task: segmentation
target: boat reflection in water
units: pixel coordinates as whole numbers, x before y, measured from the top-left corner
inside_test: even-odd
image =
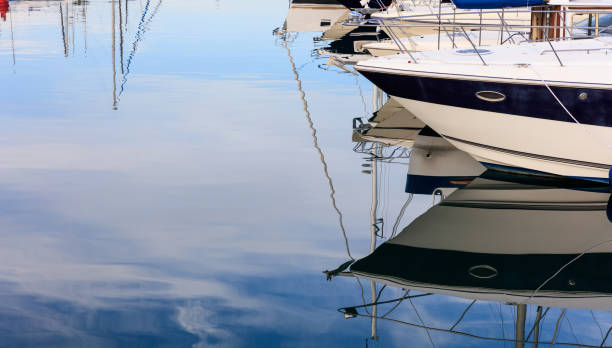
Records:
[[[426,127],[420,131],[415,140],[410,156],[409,167],[406,184],[406,192],[417,194],[432,194],[438,192],[445,196],[451,193],[455,188],[464,187],[485,171],[485,168],[466,153],[456,148],[430,128]]]
[[[444,195],[451,193],[453,188],[463,187],[484,172],[485,168],[466,153],[456,148],[404,108],[396,101],[391,98],[369,119],[367,124],[356,125],[360,119],[355,119],[353,141],[366,141],[379,143],[385,146],[399,146],[410,149],[406,187],[406,193],[417,194],[432,194],[437,190]]]
[[[335,1],[329,0],[318,1],[314,0],[293,0],[290,4],[289,10],[284,24],[281,30],[284,32],[294,33],[299,32],[324,32],[332,28],[337,24],[348,18],[349,11],[342,5]],[[338,34],[338,38],[354,28],[347,28],[346,31]]]
[[[367,120],[367,124],[363,122],[357,117],[354,121],[354,140],[378,142],[382,144],[391,146],[396,145],[411,148],[417,135],[425,126],[425,124],[409,112],[393,99],[388,99],[380,109],[373,113],[372,117]],[[357,122],[362,123],[357,126]]]
[[[526,342],[581,346],[606,346],[612,315],[604,311],[612,311],[612,223],[610,219],[610,194],[608,188],[589,182],[565,179],[555,182],[527,177],[510,176],[488,171],[464,188],[460,188],[412,222],[395,237],[380,245],[372,254],[355,262],[350,268],[352,275],[407,290],[403,297],[388,302],[378,298],[373,304],[396,305],[406,299],[432,294],[448,300],[449,296],[474,300],[462,312],[457,313],[449,326],[426,325],[419,315],[420,322],[409,322],[388,317],[377,317],[436,332],[444,332],[488,340],[511,341],[522,347]],[[477,301],[505,303],[514,307],[515,338],[491,336],[491,330],[500,322],[479,321],[478,333],[462,330],[457,327]],[[590,330],[575,333],[569,321],[567,308],[574,308],[571,313],[580,316],[580,309],[592,310],[579,321],[582,327],[588,317]],[[346,317],[367,316],[363,306],[341,308]],[[574,338],[568,342],[558,340],[564,330],[571,330]],[[436,318],[437,325],[445,321],[441,318]],[[543,327],[544,323],[550,326],[547,332]],[[596,331],[598,337],[588,337]],[[609,319],[600,322],[596,317]]]
[[[363,47],[366,45],[374,43],[381,39],[386,38],[386,36],[383,32],[377,31],[375,27],[354,27],[343,25],[341,22],[336,24],[329,29],[325,31],[321,37],[315,39],[315,41],[330,41],[326,46],[316,49],[317,54],[323,56],[327,56],[331,58],[336,59],[346,64],[353,64],[361,60],[370,59],[371,55],[367,54]],[[339,34],[344,34],[339,38]]]

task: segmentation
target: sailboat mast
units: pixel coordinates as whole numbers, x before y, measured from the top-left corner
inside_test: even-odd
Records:
[[[84,53],[87,54],[87,4],[86,1],[83,5],[82,9],[83,23],[83,30],[84,48]]]
[[[14,11],[9,14],[10,18],[11,38],[12,58],[13,63],[13,67],[15,67],[16,63],[15,47],[14,34],[13,17],[15,12]]]
[[[67,58],[70,52],[69,45],[70,36],[69,38],[69,2],[66,0],[64,0],[65,10],[65,15],[63,18],[64,23],[63,24],[63,29],[65,32],[63,37],[65,41],[64,45],[65,47],[65,55]]]
[[[526,304],[516,304],[516,316],[515,339],[515,348],[524,348],[525,334],[526,310]]]
[[[65,26],[64,16],[63,5],[61,2],[59,5],[60,17],[60,21],[62,34],[62,38],[64,49],[64,54],[66,58],[68,55],[68,51]],[[67,12],[66,15],[67,17]]]
[[[370,226],[371,238],[370,253],[373,253],[376,247],[376,220],[378,200],[377,168],[378,159],[382,151],[381,143],[374,142],[373,147],[372,170],[371,174],[372,186],[372,201],[370,215],[370,220],[371,224]],[[377,306],[375,303],[372,307],[371,328],[371,339],[377,339]],[[376,284],[372,279],[370,285],[372,303],[376,302],[377,293]]]
[[[123,24],[122,7],[121,0],[118,0],[119,26],[119,36],[120,61],[121,71],[122,75],[125,74],[124,67],[124,55],[123,51],[124,46],[123,41]]]
[[[113,79],[113,109],[116,110],[117,108],[117,104],[116,81],[116,67],[115,36],[115,6],[116,0],[112,0],[111,4],[112,6],[112,31],[111,29],[112,35],[112,57]]]
[[[543,307],[539,306],[537,308],[536,317],[533,330],[534,339],[533,337],[534,344],[533,342],[533,347],[536,348],[538,347],[540,332],[540,330],[539,323],[542,317],[542,308]]]

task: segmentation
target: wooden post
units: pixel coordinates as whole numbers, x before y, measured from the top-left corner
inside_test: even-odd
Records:
[[[543,38],[543,28],[539,27],[544,25],[546,13],[541,12],[546,8],[542,6],[532,6],[531,21],[531,25],[532,27],[530,35],[530,40],[539,40]]]

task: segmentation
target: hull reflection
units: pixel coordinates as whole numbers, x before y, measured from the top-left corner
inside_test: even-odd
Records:
[[[465,188],[457,190],[445,200],[416,219],[397,236],[378,247],[374,253],[354,263],[350,270],[358,276],[413,290],[473,299],[542,305],[556,307],[570,307],[612,310],[612,281],[608,275],[612,265],[612,237],[609,232],[612,225],[605,214],[611,194],[496,181],[479,178]]]
[[[286,20],[285,27],[286,32],[323,32],[329,29],[343,17],[346,17],[348,10],[343,6],[336,2],[334,3],[327,1],[323,3],[318,3],[311,0],[307,2],[292,1]],[[355,28],[348,28],[347,31]]]
[[[456,148],[430,128],[426,126],[417,136],[410,155],[409,167],[406,184],[406,192],[417,194],[432,194],[439,188],[446,196],[455,188],[464,187],[485,171],[485,168],[466,153]]]
[[[393,99],[388,99],[386,103],[368,120],[369,128],[362,132],[360,135],[362,139],[368,141],[379,142],[385,145],[394,145],[403,146],[408,148],[412,147],[416,137],[423,128],[426,125],[409,112]]]

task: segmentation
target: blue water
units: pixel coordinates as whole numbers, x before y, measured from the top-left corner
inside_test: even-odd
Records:
[[[363,78],[326,65],[326,58],[313,54],[315,33],[299,33],[286,43],[271,33],[274,28],[282,26],[288,10],[287,1],[137,0],[126,2],[92,0],[84,2],[14,0],[5,21],[0,20],[0,341],[0,347],[210,347],[509,346],[513,344],[429,331],[381,319],[373,340],[369,318],[344,319],[338,308],[372,301],[369,282],[341,276],[327,282],[322,271],[333,269],[349,259],[339,220],[345,228],[352,257],[359,258],[369,254],[372,175],[361,173],[370,156],[353,151],[351,119],[372,115],[372,86]],[[470,300],[432,295],[401,304],[392,314],[405,321],[451,326]],[[378,217],[385,221],[385,240],[407,196],[404,190],[407,167],[405,163],[379,163]],[[494,336],[512,336],[513,306],[485,302],[470,311],[463,328]],[[565,341],[601,336],[588,311],[583,311],[562,333]],[[431,196],[417,196],[403,216],[401,228],[432,205]],[[379,298],[390,299],[405,294],[400,288],[386,287]],[[545,330],[550,337],[560,309],[553,309]],[[605,332],[612,319],[606,312],[598,314]],[[294,62],[307,107],[306,111],[290,61]]]

